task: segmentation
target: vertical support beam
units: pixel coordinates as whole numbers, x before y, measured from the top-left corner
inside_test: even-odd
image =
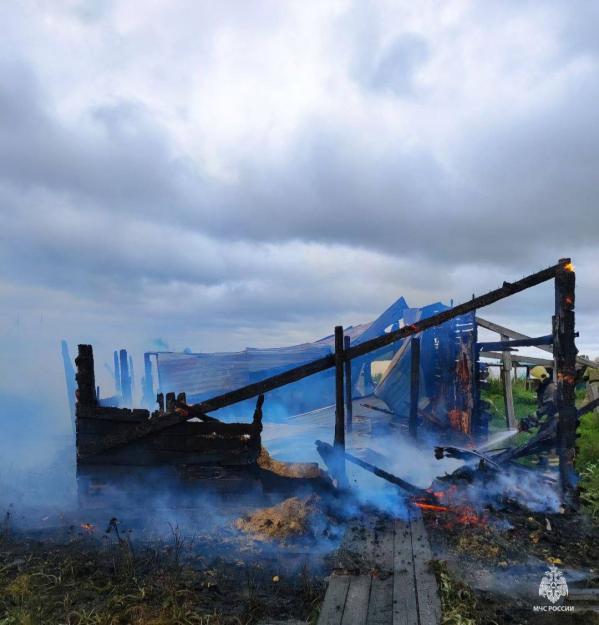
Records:
[[[114,367],[114,371],[115,393],[118,397],[122,395],[121,382],[121,375],[120,370],[119,357],[118,353],[115,349],[113,353]]]
[[[412,337],[410,349],[411,353],[410,397],[409,432],[411,437],[416,438],[417,434],[418,405],[419,399],[420,371],[420,338]]]
[[[335,398],[336,402],[335,417],[335,433],[334,438],[335,460],[335,478],[339,484],[344,486],[347,482],[345,471],[345,424],[344,401],[344,335],[342,326],[336,326],[334,331],[335,341]]]
[[[129,368],[127,351],[125,349],[121,349],[119,353],[120,367],[120,375],[121,395],[124,406],[130,406],[132,398],[131,391],[131,380],[129,374]]]
[[[79,344],[78,347],[78,355],[75,362],[77,369],[76,378],[78,387],[77,394],[78,404],[82,406],[94,406],[97,404],[93,353],[92,345]]]
[[[575,386],[577,349],[575,343],[575,277],[574,268],[569,259],[561,259],[562,267],[557,271],[555,279],[555,315],[553,320],[555,369],[557,382],[557,407],[558,411],[557,450],[559,458],[560,478],[565,505],[578,507],[577,478],[575,467],[576,443],[578,417],[575,405]]]
[[[353,417],[352,394],[352,363],[349,359],[344,362],[345,386],[345,399],[346,421],[346,426],[347,432],[351,432],[353,427]],[[349,336],[344,336],[344,349],[347,353],[350,347],[351,340]]]
[[[343,351],[344,347],[343,326],[336,326],[334,331],[335,341],[335,391],[336,405],[335,416],[336,414],[334,445],[343,451],[345,450],[345,424],[344,401],[344,364]]]
[[[504,404],[506,419],[506,425],[508,429],[516,429],[517,427],[514,408],[512,382],[512,366],[511,353],[508,351],[502,351],[502,358],[501,377],[503,385]],[[510,339],[505,335],[501,335],[501,340],[506,341]]]

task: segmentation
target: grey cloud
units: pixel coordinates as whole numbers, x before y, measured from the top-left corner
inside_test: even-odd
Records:
[[[370,74],[364,82],[366,86],[379,91],[392,93],[399,96],[406,96],[414,93],[415,87],[414,80],[417,69],[429,57],[429,48],[425,39],[413,33],[406,33],[395,39],[383,52],[377,62],[373,66]]]
[[[223,183],[183,153],[149,102],[123,97],[109,101],[90,99],[81,118],[64,118],[32,60],[0,65],[0,209],[3,219],[0,256],[4,280],[34,287],[28,303],[43,309],[45,288],[58,294],[49,306],[72,306],[89,320],[93,308],[122,327],[142,317],[145,336],[177,336],[180,346],[191,343],[185,333],[201,322],[213,332],[243,326],[266,336],[274,325],[278,336],[310,337],[304,326],[329,332],[331,322],[365,321],[403,293],[414,304],[477,293],[569,254],[595,263],[589,251],[599,240],[599,216],[593,205],[599,191],[596,175],[599,146],[594,112],[599,90],[598,67],[589,61],[582,74],[567,75],[568,66],[579,57],[592,56],[594,48],[583,26],[570,23],[561,34],[578,32],[579,44],[557,58],[545,78],[565,81],[540,102],[532,98],[530,105],[472,110],[444,148],[406,139],[377,118],[379,104],[397,106],[398,117],[405,109],[400,97],[412,92],[414,71],[437,55],[436,42],[407,32],[382,43],[381,25],[368,15],[361,26],[355,15],[343,23],[358,30],[344,38],[337,72],[357,82],[373,112],[364,129],[356,126],[354,117],[317,109],[302,116],[278,157],[254,145],[232,156],[236,177]],[[518,309],[521,319],[534,314],[541,298],[533,295]],[[439,102],[430,117],[451,115],[451,103]],[[318,265],[309,259],[325,249],[332,253]],[[599,294],[599,286],[586,277],[590,292]],[[547,88],[543,79],[530,88]]]

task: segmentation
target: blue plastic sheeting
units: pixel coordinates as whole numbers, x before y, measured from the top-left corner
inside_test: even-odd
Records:
[[[249,348],[243,351],[234,353],[183,353],[161,352],[157,354],[157,368],[160,392],[185,392],[190,403],[196,403],[222,393],[253,383],[332,353],[334,349],[334,336],[330,335],[316,342],[294,346],[268,349]],[[273,391],[267,395],[268,416],[284,416],[306,412],[334,403],[334,371],[328,370]],[[397,329],[408,304],[402,296],[371,323],[351,327],[344,330],[354,345],[379,335],[390,329]],[[387,348],[353,361],[355,393],[360,396],[372,393],[374,388],[369,377],[371,361],[386,355],[391,358],[396,348]],[[252,408],[254,401],[241,403],[218,413],[222,419],[222,413],[234,415],[247,414]]]
[[[158,380],[161,392],[186,392],[189,403],[195,403],[263,379],[332,353],[335,339],[332,335],[313,343],[281,348],[263,349],[250,348],[238,353],[191,354],[185,353],[157,353]],[[421,405],[430,415],[430,420],[443,428],[448,427],[470,431],[473,427],[475,362],[474,351],[476,329],[473,313],[456,318],[421,334]],[[399,417],[409,413],[410,338],[352,360],[353,397],[364,397],[376,391],[369,369],[373,360],[393,360],[393,364],[386,373],[376,392]],[[271,419],[307,412],[334,403],[334,370],[328,370],[267,393],[265,413]],[[352,346],[449,309],[439,302],[420,308],[409,308],[402,296],[371,323],[345,329]],[[249,400],[218,412],[220,418],[250,416],[255,401]]]
[[[422,418],[442,429],[451,429],[469,433],[476,431],[481,426],[477,422],[477,369],[475,349],[476,339],[475,313],[469,313],[422,332],[419,336],[421,344],[420,360],[419,411]],[[410,405],[411,337],[402,342],[392,362],[377,387],[375,394],[386,402],[398,417],[408,417]],[[440,302],[420,308],[405,309],[403,323],[409,325],[449,309]]]

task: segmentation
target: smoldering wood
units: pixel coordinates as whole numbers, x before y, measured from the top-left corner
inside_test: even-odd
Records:
[[[455,446],[436,446],[434,449],[434,454],[437,459],[441,459],[445,457],[459,459],[467,461],[473,461],[483,462],[493,469],[500,470],[501,466],[491,457],[483,452],[473,448],[463,448]]]
[[[430,502],[436,501],[435,497],[430,492],[415,486],[399,477],[392,474],[361,459],[346,451],[344,454],[345,459],[352,463],[401,488],[412,495]],[[318,452],[327,466],[331,465],[331,459],[334,458],[335,451],[333,447],[325,442],[318,440],[315,443]]]
[[[558,411],[557,444],[561,485],[565,502],[575,507],[578,505],[577,478],[575,468],[576,444],[576,432],[578,424],[578,415],[575,402],[576,366],[577,350],[575,344],[575,272],[564,265],[557,271],[555,279],[555,313],[553,326],[555,371],[557,383],[557,407]]]

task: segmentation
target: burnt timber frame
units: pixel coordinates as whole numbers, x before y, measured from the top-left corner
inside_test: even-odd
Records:
[[[553,344],[558,380],[558,402],[560,426],[558,430],[558,448],[560,452],[560,473],[564,492],[573,501],[572,492],[576,479],[574,465],[577,418],[574,403],[574,381],[576,358],[574,323],[574,271],[570,258],[563,258],[556,264],[513,282],[504,282],[502,286],[483,295],[471,299],[442,312],[348,348],[344,347],[342,326],[335,329],[335,353],[326,356],[268,378],[222,394],[194,405],[182,414],[172,414],[151,424],[151,431],[155,432],[183,422],[195,416],[205,414],[265,393],[334,367],[336,374],[336,406],[335,447],[341,451],[345,451],[344,394],[344,363],[441,324],[451,319],[489,305],[555,278],[556,296],[556,311],[553,328]],[[141,438],[149,433],[146,425],[144,428],[133,428],[130,432],[119,437],[107,437],[98,441],[94,451],[98,452]],[[85,386],[85,394],[91,387],[95,402],[95,389],[92,370],[92,383]]]
[[[564,264],[557,270],[555,281],[555,315],[553,319],[553,329],[554,341],[553,346],[555,365],[554,373],[557,384],[557,406],[558,410],[557,447],[559,462],[560,479],[565,503],[574,507],[578,505],[577,478],[574,464],[576,452],[576,444],[578,421],[578,414],[575,404],[576,362],[577,349],[575,343],[575,273],[570,262]]]

